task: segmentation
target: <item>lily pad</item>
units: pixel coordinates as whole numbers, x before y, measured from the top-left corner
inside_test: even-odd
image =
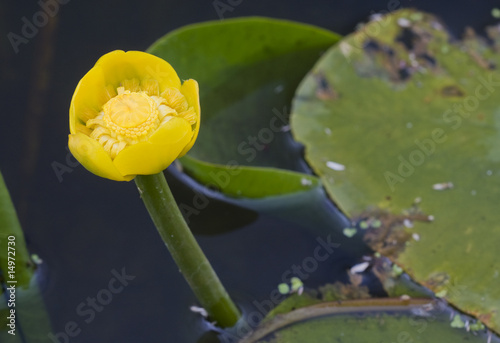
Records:
[[[191,25],[169,33],[151,46],[147,51],[169,61],[183,79],[192,78],[200,83],[200,99],[202,107],[202,124],[197,142],[189,154],[191,158],[180,159],[186,172],[207,184],[214,184],[222,191],[234,196],[260,197],[299,191],[310,188],[302,186],[304,177],[308,186],[310,181],[317,184],[311,177],[272,168],[276,167],[297,171],[304,171],[300,148],[292,146],[288,126],[290,103],[296,88],[300,81],[324,51],[339,40],[339,36],[329,31],[308,25],[263,18],[244,18]],[[230,180],[226,183],[217,178],[206,179],[206,175],[229,176]],[[249,169],[245,166],[269,167],[269,169]],[[238,167],[239,174],[234,174],[234,167]]]
[[[235,165],[226,166],[199,161],[187,155],[182,161],[183,166],[193,178],[214,189],[222,190],[226,194],[235,197],[239,197],[243,195],[247,198],[256,198],[280,195],[302,191],[306,191],[312,188],[319,186],[320,182],[316,177],[300,173],[273,168],[251,167],[242,168],[241,166]]]
[[[462,310],[476,316],[496,332],[500,332],[500,257],[498,247],[500,239],[500,219],[496,210],[500,194],[500,101],[497,93],[500,87],[498,27],[486,30],[492,36],[490,41],[479,38],[469,29],[463,41],[454,40],[439,20],[430,14],[405,9],[371,22],[330,49],[315,66],[298,88],[294,101],[291,122],[293,135],[306,146],[306,159],[321,178],[329,195],[345,214],[355,220],[370,217],[379,219],[382,227],[366,229],[366,236],[372,247],[392,259],[417,281]]]
[[[3,279],[2,283],[6,286],[8,282],[15,282],[19,287],[28,285],[33,273],[33,269],[25,243],[24,236],[15,209],[11,200],[10,195],[4,181],[2,174],[0,172],[0,265],[0,273]]]
[[[451,325],[449,312],[445,308],[424,299],[405,300],[395,299],[370,299],[368,300],[355,300],[340,302],[323,303],[301,308],[289,313],[277,316],[270,320],[265,322],[250,335],[239,342],[242,343],[271,342],[277,343],[282,342],[292,343],[297,342],[400,342],[484,342],[486,338],[484,330],[479,334],[468,332],[463,328],[458,328]]]
[[[50,341],[48,335],[51,331],[49,318],[42,300],[41,293],[36,281],[36,275],[34,264],[31,260],[25,242],[24,235],[8,191],[1,173],[0,174],[0,280],[3,296],[0,302],[0,341],[8,343],[27,342],[37,343]]]

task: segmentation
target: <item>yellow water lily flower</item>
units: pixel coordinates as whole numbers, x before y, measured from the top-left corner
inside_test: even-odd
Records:
[[[147,175],[159,173],[169,166],[175,159],[184,155],[193,145],[197,137],[200,125],[200,112],[198,83],[191,79],[182,83],[171,65],[162,59],[147,53],[136,51],[125,52],[117,50],[102,56],[95,65],[80,81],[74,93],[70,107],[70,123],[69,148],[76,159],[87,169],[98,176],[119,181],[130,181],[137,175]]]

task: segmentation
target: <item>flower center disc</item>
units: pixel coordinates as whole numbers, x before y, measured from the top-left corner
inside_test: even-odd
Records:
[[[151,100],[146,94],[140,93],[131,93],[127,94],[122,94],[117,96],[112,99],[105,105],[104,110],[105,114],[107,114],[113,123],[122,128],[131,128],[138,127],[147,121],[151,114],[152,107]]]

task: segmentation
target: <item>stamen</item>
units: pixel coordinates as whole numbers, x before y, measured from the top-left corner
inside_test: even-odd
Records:
[[[193,107],[188,108],[188,104],[185,98],[179,90],[174,88],[166,89],[159,97],[159,83],[155,80],[143,80],[139,88],[139,81],[135,79],[129,79],[122,82],[115,92],[107,87],[104,93],[108,96],[115,94],[103,106],[97,116],[88,118],[81,129],[92,138],[97,140],[113,160],[118,153],[129,145],[144,141],[162,125],[176,116],[183,118],[192,125],[196,123],[196,114]]]
[[[129,79],[122,81],[121,85],[123,86],[125,90],[127,90],[131,92],[137,92],[141,91],[140,87],[140,83],[139,80],[134,78],[135,79]]]
[[[142,91],[146,92],[147,95],[152,96],[159,96],[159,85],[157,80],[152,79],[142,80],[141,87]]]
[[[162,92],[161,97],[167,100],[168,105],[173,108],[179,113],[186,111],[188,108],[188,104],[185,98],[179,90],[175,88],[167,88]]]
[[[186,111],[184,112],[179,114],[179,117],[181,117],[185,119],[192,125],[196,123],[196,115],[195,111],[193,107],[191,107]]]

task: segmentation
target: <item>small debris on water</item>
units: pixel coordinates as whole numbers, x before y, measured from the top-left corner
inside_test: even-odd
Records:
[[[357,264],[350,268],[350,273],[353,274],[358,274],[363,272],[368,268],[369,264],[369,262],[364,262]]]
[[[197,313],[206,318],[208,317],[208,313],[207,312],[204,308],[196,306],[191,306],[190,309],[192,312]]]
[[[456,314],[450,324],[451,327],[454,328],[464,328],[465,326],[465,324],[461,318],[460,315]]]
[[[393,264],[392,267],[392,271],[394,276],[399,276],[403,273],[403,269],[399,266],[395,264]]]
[[[345,170],[345,166],[339,163],[331,161],[327,161],[326,164],[327,167],[333,170],[337,171],[341,171]]]
[[[277,85],[279,86],[275,87],[274,91],[276,91],[274,92],[278,94],[280,93],[284,90],[284,86],[282,85]]]
[[[324,130],[325,134],[330,135],[331,135],[331,129],[329,128],[325,128]]]
[[[291,290],[297,292],[295,291],[299,291],[304,286],[303,283],[300,278],[296,277],[293,277],[290,279],[291,283]]]
[[[281,132],[289,132],[291,129],[290,125],[286,125],[282,127],[281,128]]]
[[[43,263],[43,261],[37,254],[33,254],[31,255],[31,259],[35,264],[39,265]]]
[[[500,17],[500,9],[498,8],[493,8],[491,12],[492,17],[499,19]]]
[[[487,170],[486,173],[489,177],[490,176],[493,174],[492,170]]]
[[[420,240],[420,236],[416,233],[414,233],[413,232],[412,237],[415,241],[419,241]]]
[[[357,230],[356,228],[344,228],[343,230],[343,234],[347,237],[351,238],[352,237],[356,234]]]
[[[397,21],[398,25],[402,27],[410,27],[411,25],[411,21],[405,18],[399,18]]]
[[[280,283],[278,286],[278,290],[281,294],[286,295],[294,293],[297,293],[298,295],[302,294],[304,289],[304,285],[300,278],[296,277],[292,277],[290,280],[290,284],[284,283]]]
[[[278,285],[278,290],[281,294],[285,295],[290,293],[290,288],[287,283],[282,283]]]
[[[452,182],[446,182],[442,183],[438,183],[433,185],[432,187],[435,191],[436,190],[440,191],[453,188],[454,186]]]

